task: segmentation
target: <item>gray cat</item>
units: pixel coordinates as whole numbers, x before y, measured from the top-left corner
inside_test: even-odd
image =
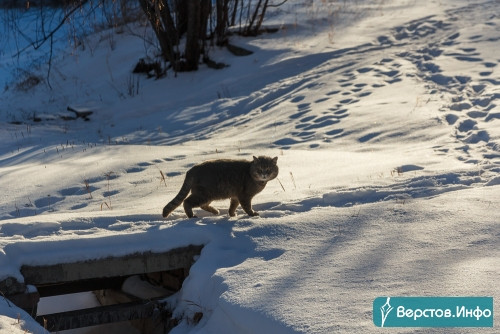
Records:
[[[194,166],[187,172],[184,182],[177,196],[163,208],[163,217],[166,217],[183,202],[185,212],[189,218],[194,217],[192,208],[197,207],[217,215],[220,212],[209,204],[215,200],[230,199],[229,216],[235,216],[236,209],[240,203],[245,212],[250,216],[256,216],[259,214],[252,209],[251,201],[254,196],[265,188],[267,182],[277,177],[279,170],[277,164],[277,157],[273,158],[262,156],[257,157],[253,156],[253,161],[224,159],[208,161],[202,163]],[[187,197],[190,191],[191,195]]]

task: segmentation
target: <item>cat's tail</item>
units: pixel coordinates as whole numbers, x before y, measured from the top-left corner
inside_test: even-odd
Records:
[[[189,172],[186,175],[184,182],[179,192],[174,199],[169,202],[163,209],[163,213],[162,214],[165,219],[173,210],[174,210],[181,204],[188,195],[191,189],[193,181],[193,179]]]

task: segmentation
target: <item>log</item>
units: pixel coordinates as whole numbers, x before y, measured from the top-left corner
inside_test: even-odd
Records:
[[[79,110],[73,107],[69,106],[68,105],[67,110],[74,113],[75,115],[75,119],[77,118],[81,118],[87,121],[89,120],[89,116],[93,114],[93,111],[86,109]]]
[[[50,265],[40,265],[34,266],[22,265],[21,272],[25,279],[25,284],[33,285],[38,287],[44,285],[71,282],[99,278],[132,276],[131,275],[164,271],[182,268],[190,268],[194,261],[194,257],[200,253],[203,246],[190,246],[179,248],[163,253],[154,253],[150,252],[133,254],[121,257],[108,257],[103,259],[83,261]]]
[[[160,321],[164,323],[167,332],[177,324],[176,320],[172,318],[172,312],[161,299],[141,301],[84,309],[38,316],[36,317],[36,321],[51,332],[55,332],[116,322],[126,321],[156,317]]]

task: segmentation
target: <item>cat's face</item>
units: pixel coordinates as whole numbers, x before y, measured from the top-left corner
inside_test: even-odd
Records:
[[[257,181],[261,181],[266,182],[271,180],[277,177],[279,170],[277,163],[277,157],[273,158],[262,156],[256,157],[254,156],[250,171],[252,178]]]

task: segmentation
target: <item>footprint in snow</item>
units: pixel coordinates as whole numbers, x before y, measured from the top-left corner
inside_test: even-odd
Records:
[[[296,103],[303,101],[305,98],[306,97],[301,95],[296,97],[295,97],[289,102]]]
[[[313,102],[317,104],[330,100],[330,98],[326,97],[325,98],[321,98]]]
[[[141,172],[145,170],[145,168],[139,167],[133,167],[126,169],[126,173],[137,173]]]
[[[82,187],[72,187],[61,190],[58,192],[63,196],[69,196],[76,195],[80,195],[85,193],[85,190],[82,184]]]
[[[39,199],[38,199],[33,202],[36,208],[40,209],[45,208],[49,209],[55,204],[65,199],[65,197],[60,197],[52,196],[48,195],[47,197],[43,197]]]
[[[359,138],[358,141],[361,141],[359,142],[363,143],[367,142],[381,135],[381,132],[371,132],[373,133],[369,133]]]

